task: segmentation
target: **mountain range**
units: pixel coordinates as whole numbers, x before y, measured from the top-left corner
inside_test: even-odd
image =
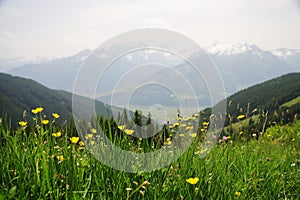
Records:
[[[204,48],[208,55],[218,68],[224,83],[226,96],[248,87],[288,73],[300,71],[300,50],[284,49],[277,49],[273,51],[267,51],[261,49],[255,45],[243,44],[227,44],[215,43]],[[86,49],[73,56],[50,60],[44,62],[27,64],[4,71],[13,75],[32,79],[52,89],[64,90],[72,92],[76,75],[81,66],[92,51]],[[130,70],[135,66],[153,62],[168,65],[174,66],[186,76],[193,85],[198,85],[199,80],[193,77],[193,72],[188,69],[176,56],[170,54],[147,50],[128,54],[120,58],[115,64],[118,68],[105,79],[106,86],[105,91],[111,91],[120,76]],[[158,99],[167,99],[170,103],[170,98],[166,98],[164,90],[157,90],[157,95]],[[110,97],[102,93],[98,99],[109,104]],[[199,86],[199,91],[203,91],[204,94],[198,94],[208,97],[207,89],[205,86]],[[138,103],[152,98],[144,97],[140,96],[136,98]],[[208,99],[202,99],[202,106],[209,106],[210,104]],[[153,97],[153,93],[149,93],[149,97]]]
[[[27,119],[31,119],[29,117],[33,117],[31,110],[40,106],[46,108],[43,112],[43,116],[51,120],[51,113],[55,112],[60,114],[60,120],[66,120],[70,122],[72,118],[72,94],[68,92],[50,89],[32,80],[19,77],[14,77],[7,74],[0,73],[0,111],[2,120],[10,121],[14,128],[19,120],[24,120],[23,115],[25,109],[27,111]],[[300,73],[292,73],[275,78],[240,91],[230,96],[225,100],[223,100],[227,106],[227,112],[235,122],[238,115],[243,114],[247,116],[258,114],[263,111],[271,114],[276,112],[281,113],[279,108],[288,103],[291,106],[285,110],[286,113],[290,113],[292,117],[300,112]],[[123,112],[118,108],[113,108],[98,101],[96,101],[95,106],[97,113],[103,116],[107,115],[111,116],[111,112]],[[80,111],[79,115],[90,115],[88,107],[87,107],[92,100],[85,97],[79,97],[82,103],[79,102]],[[210,107],[204,110],[205,115],[210,115]],[[220,104],[224,104],[221,101],[216,107]],[[133,115],[132,111],[129,115]]]

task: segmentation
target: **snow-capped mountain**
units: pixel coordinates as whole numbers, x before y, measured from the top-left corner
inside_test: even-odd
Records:
[[[253,44],[229,44],[215,43],[211,45],[204,48],[211,57],[219,69],[224,80],[226,89],[228,93],[233,93],[239,90],[250,86],[284,74],[295,71],[290,65],[285,62],[280,58],[268,51],[266,51]]]
[[[264,51],[256,46],[257,45],[242,43],[234,44],[224,43],[220,43],[216,42],[211,45],[205,46],[204,45],[204,49],[210,54],[222,56],[230,56],[234,55],[251,53],[252,55],[256,55],[260,57],[262,57],[265,52],[266,51]]]
[[[272,53],[278,57],[280,58],[284,58],[297,55],[300,55],[300,50],[296,49],[292,49],[280,48],[281,49],[276,49],[271,51],[271,53]]]
[[[92,51],[87,49],[69,57],[59,58],[54,59],[47,62],[39,63],[28,64],[23,66],[6,71],[6,72],[15,76],[19,76],[32,79],[52,89],[59,89],[61,90],[72,91],[74,81],[78,70],[81,65],[86,59],[90,53]]]
[[[203,48],[218,68],[223,79],[227,95],[233,93],[250,86],[290,72],[300,71],[300,50],[295,50],[281,49],[270,52],[264,50],[253,44],[229,44],[215,43],[211,45]],[[20,67],[6,71],[11,74],[33,79],[52,89],[58,89],[72,91],[76,75],[82,64],[90,54],[92,50],[83,50],[75,55],[63,58],[55,59],[45,62],[24,65]],[[174,55],[166,52],[161,52],[153,50],[143,50],[130,53],[120,58],[113,63],[107,76],[103,78],[103,82],[106,83],[106,90],[111,91],[120,76],[137,66],[152,63],[157,63],[170,66],[176,66],[176,69],[195,85],[199,86],[198,91],[207,91],[207,88],[202,88],[206,84],[200,84],[198,79],[195,77],[193,72],[187,71],[188,67],[181,63],[181,59]],[[110,56],[103,53],[99,54],[105,58]],[[160,93],[157,89],[157,94],[159,93],[163,98],[163,89]],[[104,102],[110,97],[102,97]],[[152,99],[153,95],[152,92],[148,99]],[[157,72],[161,76],[166,73]],[[174,83],[177,83],[176,78],[174,78]],[[200,96],[203,94],[197,94]]]
[[[298,49],[292,49],[280,48],[282,49],[278,49],[271,51],[271,52],[282,60],[288,64],[292,67],[293,67],[295,71],[300,71],[300,50]]]
[[[1,59],[0,62],[0,72],[4,72],[12,69],[15,68],[25,65],[32,64],[37,64],[44,63],[49,61],[49,59],[44,57],[38,57],[33,59],[21,57],[17,58],[7,59]]]

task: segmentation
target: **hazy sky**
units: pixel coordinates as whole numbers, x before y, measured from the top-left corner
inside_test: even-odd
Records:
[[[166,28],[184,34],[197,42],[202,46],[218,41],[228,43],[237,43],[241,42],[255,44],[266,50],[283,47],[300,49],[300,0],[179,0],[100,0],[96,1],[78,0],[52,0],[48,1],[34,0],[0,0],[0,58],[23,57],[60,57],[74,54],[83,49],[88,48],[93,49],[109,38],[122,32],[145,27]]]

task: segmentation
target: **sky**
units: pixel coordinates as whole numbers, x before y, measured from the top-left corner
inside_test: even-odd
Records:
[[[178,32],[194,40],[201,46],[208,45],[217,41],[227,43],[244,43],[255,44],[262,49],[269,50],[280,48],[300,49],[300,0],[183,0],[100,0],[96,1],[86,0],[53,0],[49,1],[31,0],[0,0],[0,59],[23,57],[27,58],[46,57],[50,58],[70,56],[84,49],[95,49],[102,43],[113,36],[128,31],[141,28],[164,28]]]

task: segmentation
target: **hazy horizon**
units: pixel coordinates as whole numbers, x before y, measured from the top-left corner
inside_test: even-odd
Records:
[[[56,58],[72,55],[84,49],[94,49],[111,37],[130,30],[142,28],[164,28],[178,32],[187,36],[202,46],[208,45],[218,41],[226,43],[245,43],[254,44],[265,50],[270,50],[280,48],[300,49],[298,38],[300,34],[300,3],[296,0],[279,0],[275,1],[267,0],[262,1],[254,0],[244,0],[238,1],[232,0],[224,2],[215,0],[199,2],[195,0],[183,1],[144,1],[131,0],[121,1],[83,1],[35,1],[1,0],[0,5],[0,59],[23,57],[27,58],[44,57]]]

